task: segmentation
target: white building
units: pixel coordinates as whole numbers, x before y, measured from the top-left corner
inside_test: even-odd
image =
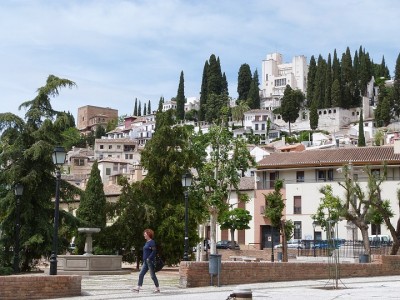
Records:
[[[353,169],[353,178],[362,186],[363,190],[367,191],[367,176],[362,170],[367,165],[376,173],[383,174],[384,163],[387,163],[387,179],[382,184],[382,198],[390,201],[395,216],[390,219],[395,228],[399,217],[397,193],[400,182],[400,154],[394,150],[396,146],[381,146],[379,147],[363,147],[341,148],[284,153],[280,152],[272,153],[261,160],[258,165],[257,172],[258,177],[255,203],[255,226],[254,230],[255,241],[261,244],[263,248],[270,246],[271,234],[270,222],[263,217],[259,217],[257,212],[262,212],[265,204],[264,195],[273,191],[275,180],[279,178],[284,180],[284,185],[281,191],[285,200],[285,219],[291,219],[295,226],[294,239],[313,239],[312,215],[316,213],[322,195],[318,190],[328,184],[332,186],[333,194],[343,199],[345,191],[339,182],[344,182],[344,174],[339,170],[346,165],[351,165]],[[340,239],[352,240],[354,235],[354,239],[361,239],[361,234],[359,230],[353,231],[351,224],[344,220],[339,222],[337,229],[337,234]],[[382,234],[390,234],[385,224],[379,225],[370,224],[369,235]],[[318,238],[326,239],[326,233],[319,227],[315,230]],[[280,241],[274,239],[275,243]]]
[[[280,106],[280,100],[283,96],[286,85],[290,85],[294,89],[300,89],[305,95],[306,93],[308,67],[306,57],[302,55],[293,57],[291,63],[284,63],[283,60],[282,54],[278,53],[273,53],[267,55],[265,60],[262,61],[262,73],[261,88],[262,108],[270,110]]]

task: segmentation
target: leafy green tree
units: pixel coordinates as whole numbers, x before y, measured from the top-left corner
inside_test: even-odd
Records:
[[[249,224],[248,226],[249,223],[252,219],[250,212],[242,208],[235,208],[235,209],[224,212],[220,217],[219,222],[221,230],[222,229],[229,229],[230,231],[231,237],[231,241],[234,242],[234,236],[235,230],[241,230],[250,229]]]
[[[178,120],[184,120],[185,116],[185,112],[184,108],[186,100],[185,98],[184,87],[184,74],[182,70],[180,76],[180,77],[178,90],[176,100],[176,107],[177,105],[176,112],[176,116]]]
[[[211,243],[210,250],[211,254],[216,254],[216,224],[219,214],[227,209],[227,202],[228,196],[231,191],[236,191],[238,198],[242,201],[248,201],[246,194],[241,194],[239,190],[239,185],[242,171],[247,169],[255,165],[254,160],[250,153],[244,140],[232,137],[232,134],[225,125],[215,125],[210,127],[208,134],[198,134],[193,136],[192,145],[200,145],[195,148],[200,153],[204,153],[205,149],[210,148],[208,160],[195,166],[198,175],[194,179],[194,186],[193,190],[196,190],[208,211],[210,219],[210,239]]]
[[[287,85],[284,92],[284,96],[282,97],[281,108],[281,112],[282,118],[284,121],[289,123],[289,135],[291,135],[291,123],[294,123],[297,119],[299,117],[299,113],[301,106],[304,101],[304,94],[299,90],[292,90],[292,88],[288,85]]]
[[[72,127],[65,130],[61,133],[64,141],[62,145],[65,149],[70,150],[73,146],[83,148],[87,147],[86,146],[86,140],[85,136],[81,134],[79,130],[75,127]]]
[[[362,109],[360,113],[359,128],[358,143],[358,147],[365,147],[366,145],[365,137],[364,132],[364,124],[363,117],[363,113]]]
[[[118,124],[118,120],[119,122],[120,118],[116,119],[113,119],[108,121],[106,127],[106,132],[109,132],[115,129],[116,129],[116,128]],[[122,116],[121,117],[122,121],[121,123],[125,122],[124,121],[124,117],[125,119],[126,115]]]
[[[20,270],[23,272],[31,270],[35,265],[35,261],[44,256],[49,256],[52,246],[54,207],[52,200],[56,183],[54,172],[54,166],[51,156],[55,145],[62,145],[64,141],[61,129],[66,127],[54,125],[59,122],[64,123],[65,119],[52,121],[55,116],[65,117],[60,113],[54,110],[51,105],[51,98],[58,96],[61,88],[75,88],[75,83],[67,79],[59,78],[53,75],[49,75],[45,85],[39,88],[35,98],[21,104],[19,108],[26,108],[25,120],[11,113],[0,113],[0,148],[1,152],[0,159],[0,184],[2,188],[0,194],[0,226],[2,233],[0,237],[0,261],[5,265],[11,265],[11,253],[10,249],[14,244],[15,234],[14,229],[16,204],[13,187],[17,183],[21,183],[25,189],[20,199],[21,203],[20,252]],[[63,251],[69,243],[70,236],[64,230],[66,226],[74,226],[75,218],[67,212],[60,210],[59,243],[58,250]],[[60,201],[70,198],[79,193],[78,189],[73,187],[62,181],[60,192]]]
[[[166,258],[169,264],[175,264],[180,261],[183,253],[184,227],[184,218],[185,214],[184,201],[184,195],[181,180],[183,174],[195,164],[199,164],[205,156],[205,150],[201,153],[193,151],[198,147],[190,142],[194,129],[190,126],[175,126],[174,112],[170,110],[161,113],[157,112],[156,119],[155,133],[142,152],[141,159],[141,163],[147,171],[147,175],[142,182],[143,186],[143,192],[148,204],[154,208],[155,213],[150,222],[151,227],[154,228],[157,235],[157,240],[162,246],[163,254]],[[190,189],[189,194],[189,223],[188,225],[190,238],[188,246],[193,247],[198,241],[198,237],[196,227],[200,220],[204,215],[201,203],[195,194]]]
[[[222,113],[222,110],[228,107],[230,100],[228,95],[226,94],[216,95],[218,94],[211,94],[208,96],[207,103],[207,108],[205,118],[206,121],[211,123],[219,120]]]
[[[252,79],[252,75],[250,67],[248,64],[242,64],[240,67],[238,74],[238,84],[237,89],[238,95],[238,99],[237,101],[243,100],[247,101],[251,85]]]
[[[282,236],[282,244],[283,262],[288,262],[287,247],[287,237],[292,235],[293,230],[293,226],[292,222],[286,222],[283,218],[283,211],[285,207],[283,196],[281,190],[283,187],[283,181],[279,179],[275,181],[274,187],[274,191],[265,195],[265,215],[270,221],[272,227],[277,228]]]

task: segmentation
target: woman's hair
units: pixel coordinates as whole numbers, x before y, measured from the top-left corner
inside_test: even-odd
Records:
[[[154,231],[150,229],[145,229],[144,232],[147,233],[148,236],[152,239],[153,239],[154,233]]]

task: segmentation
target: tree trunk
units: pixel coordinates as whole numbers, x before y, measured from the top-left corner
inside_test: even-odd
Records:
[[[233,227],[230,231],[232,244],[233,248],[234,251],[235,248],[235,243],[234,234],[235,230]]]
[[[288,262],[288,256],[287,245],[287,241],[285,231],[285,220],[281,220],[281,226],[282,242],[282,251],[283,253],[282,262]]]
[[[360,228],[359,226],[362,236],[363,242],[365,253],[366,254],[370,256],[371,252],[369,239],[368,234],[368,227],[366,228],[365,229],[362,225]]]
[[[210,208],[210,254],[217,254],[216,247],[216,226],[218,214],[218,212],[217,208],[213,206],[213,207]]]

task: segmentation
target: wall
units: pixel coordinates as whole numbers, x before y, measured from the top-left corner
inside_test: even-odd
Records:
[[[63,275],[52,276],[48,275],[13,275],[11,276],[0,276],[0,299],[4,300],[37,299],[46,299],[68,297],[81,296],[81,281],[82,277],[78,275],[65,276]]]
[[[220,280],[220,285],[225,285],[246,284],[273,281],[290,281],[299,280],[330,279],[329,272],[333,265],[325,263],[314,263],[296,262],[282,263],[260,262],[244,262],[222,261],[221,265]],[[341,278],[352,277],[383,276],[400,275],[400,256],[382,256],[381,262],[375,263],[346,263],[340,264],[340,272]],[[180,267],[180,285],[183,287],[198,287],[210,285],[209,262],[181,262]],[[217,284],[217,277],[214,275],[213,283]]]

